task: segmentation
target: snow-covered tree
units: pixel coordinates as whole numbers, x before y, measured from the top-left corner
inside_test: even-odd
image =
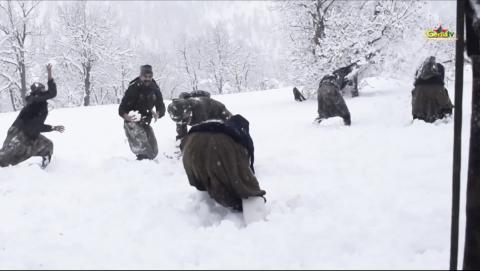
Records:
[[[0,1],[0,78],[1,86],[0,93],[7,90],[9,93],[13,109],[16,110],[25,103],[25,99],[28,90],[27,83],[27,72],[30,54],[29,49],[29,39],[34,35],[38,34],[39,30],[35,22],[35,14],[39,1],[8,1]],[[21,100],[18,99],[19,92]]]
[[[95,103],[103,103],[105,91],[112,86],[104,81],[109,79],[114,71],[116,65],[121,65],[123,61],[123,57],[128,57],[130,50],[120,45],[115,37],[116,31],[113,17],[108,6],[100,5],[93,5],[84,1],[67,2],[58,10],[60,30],[60,34],[57,39],[58,51],[61,55],[59,59],[63,67],[69,75],[68,82],[72,84],[75,91],[80,85],[83,90],[83,105],[88,107],[92,102],[92,98]]]
[[[421,18],[420,14],[423,3],[416,1],[352,1],[316,0],[294,1],[279,2],[279,8],[285,16],[284,20],[287,37],[290,43],[290,64],[292,78],[294,82],[314,88],[322,76],[333,71],[338,68],[354,63],[365,64],[364,69],[373,64],[381,64],[390,51],[391,46],[405,39],[407,29],[411,26],[417,24]]]

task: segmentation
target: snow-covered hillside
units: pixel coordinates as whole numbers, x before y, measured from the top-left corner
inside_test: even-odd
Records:
[[[46,134],[55,144],[54,158],[46,171],[39,168],[40,159],[32,159],[18,166],[0,169],[0,268],[89,268],[321,268],[373,268],[377,269],[420,268],[448,268],[453,121],[430,124],[411,122],[410,101],[411,82],[376,78],[363,80],[359,98],[345,100],[352,114],[352,127],[344,127],[342,119],[331,119],[319,125],[313,123],[316,113],[316,102],[312,100],[302,103],[294,102],[291,88],[276,90],[217,96],[233,113],[239,113],[249,119],[255,146],[256,171],[261,187],[267,191],[268,221],[245,225],[240,214],[231,212],[217,205],[189,185],[180,160],[167,159],[162,153],[172,154],[175,150],[175,125],[167,116],[153,124],[161,152],[155,161],[137,161],[129,149],[116,106],[106,106],[53,110],[47,120],[48,124],[64,124],[68,130],[63,134],[53,133]],[[2,142],[17,113],[0,114],[0,133]],[[449,87],[450,95],[453,101],[453,88]]]

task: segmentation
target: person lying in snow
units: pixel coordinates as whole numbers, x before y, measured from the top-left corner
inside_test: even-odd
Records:
[[[431,123],[452,114],[453,105],[449,97],[447,89],[444,86],[444,79],[445,73],[443,65],[439,63],[436,63],[435,56],[429,56],[425,60],[416,71],[414,85],[415,87],[412,92],[412,111],[413,119],[419,119]]]
[[[318,116],[315,120],[319,123],[324,120],[328,118],[335,117],[342,117],[344,121],[345,125],[351,125],[351,118],[350,113],[346,105],[345,101],[340,92],[340,87],[337,80],[336,76],[330,74],[323,77],[321,81],[317,92],[318,108]]]
[[[263,190],[261,190],[257,179],[254,172],[254,148],[253,141],[249,132],[249,122],[240,115],[234,115],[226,121],[206,121],[192,127],[185,138],[182,148],[183,154],[183,163],[190,185],[201,191],[207,191],[212,198],[221,205],[226,207],[230,207],[235,210],[242,211],[245,204],[248,204],[248,199],[253,200],[257,200],[262,199],[262,207],[264,202],[263,196],[267,193]]]
[[[44,168],[49,164],[53,153],[53,142],[40,133],[55,131],[64,133],[64,126],[53,126],[44,124],[48,114],[48,100],[54,98],[57,94],[57,88],[52,76],[52,64],[47,64],[48,80],[48,90],[45,90],[45,86],[40,83],[35,83],[30,86],[31,92],[26,98],[26,104],[19,114],[17,118],[8,130],[7,137],[0,152],[0,167],[5,167],[11,165],[15,165],[28,159],[34,156],[38,156],[42,157],[42,162],[41,167]]]
[[[199,123],[203,121],[215,119],[222,120],[227,120],[232,115],[226,108],[224,104],[211,98],[202,96],[200,97],[181,99],[173,99],[169,105],[167,110],[171,118],[177,125],[177,134],[176,139],[180,140],[188,133],[187,125],[191,126]]]
[[[123,98],[119,107],[119,114],[124,120],[124,128],[129,144],[131,151],[137,156],[137,160],[149,159],[152,160],[158,155],[158,147],[154,132],[150,124],[153,117],[156,120],[165,116],[165,107],[160,89],[153,78],[153,71],[151,65],[143,65],[140,69],[140,76],[131,81],[129,86]],[[134,115],[130,112],[138,112],[139,116]],[[152,111],[154,106],[157,111]]]

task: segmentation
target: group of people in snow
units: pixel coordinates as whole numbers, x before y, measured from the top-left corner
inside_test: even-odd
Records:
[[[443,65],[436,62],[435,56],[428,56],[417,70],[415,74],[414,87],[412,94],[412,117],[426,122],[431,123],[444,118],[452,114],[453,105],[449,97],[448,92],[444,85],[445,69]],[[319,123],[326,119],[333,117],[341,117],[347,126],[351,125],[351,116],[343,96],[347,87],[351,88],[352,97],[358,96],[358,64],[354,63],[336,70],[330,74],[325,75],[321,80],[317,91],[318,111],[318,117],[314,120]],[[295,86],[293,89],[294,99],[300,102],[306,100],[300,91]]]
[[[189,183],[200,191],[205,191],[216,201],[223,206],[243,211],[245,206],[252,206],[257,209],[264,205],[266,192],[261,189],[254,171],[254,145],[249,130],[249,122],[243,116],[232,114],[222,103],[211,98],[208,92],[199,90],[190,92],[183,92],[168,105],[168,113],[177,126],[177,139],[181,142],[179,146],[183,155],[183,164]],[[41,167],[45,168],[50,162],[53,152],[53,143],[40,133],[53,131],[64,132],[64,126],[53,126],[44,124],[48,114],[48,100],[56,97],[57,89],[52,76],[52,67],[49,63],[47,67],[48,75],[48,89],[41,83],[32,83],[30,95],[26,98],[27,103],[9,130],[6,139],[0,152],[0,167],[15,165],[34,156],[42,157]],[[142,65],[140,69],[140,75],[131,82],[122,99],[118,109],[119,116],[124,120],[123,127],[131,150],[136,156],[138,160],[155,159],[158,154],[157,141],[151,124],[164,116],[167,110],[159,87],[153,78],[153,68],[149,65]],[[250,212],[248,218],[252,221],[261,218]],[[187,126],[192,126],[189,131]]]
[[[231,113],[224,104],[210,97],[210,93],[200,90],[182,93],[166,107],[159,87],[153,78],[153,68],[149,65],[142,65],[140,69],[140,75],[130,83],[118,108],[118,114],[124,119],[123,127],[131,150],[139,160],[156,158],[158,151],[157,141],[151,124],[164,116],[167,110],[172,120],[176,123],[177,138],[182,155],[183,163],[189,183],[197,189],[206,192],[221,205],[242,211],[247,199],[264,200],[265,191],[260,188],[254,169],[254,145],[249,130],[249,122],[243,116]],[[44,124],[48,114],[48,100],[56,97],[57,89],[52,74],[52,67],[49,63],[47,67],[48,78],[47,87],[40,83],[32,83],[30,95],[26,97],[26,104],[8,131],[6,139],[0,152],[0,167],[15,165],[34,156],[42,157],[41,167],[45,168],[50,162],[53,152],[53,143],[40,133],[55,131],[63,133],[65,129],[63,125],[54,126]],[[451,114],[453,107],[444,84],[445,71],[443,65],[435,62],[435,57],[428,57],[416,71],[414,86],[412,93],[412,118],[432,122]],[[342,117],[345,125],[351,125],[351,116],[343,97],[346,88],[351,87],[352,96],[358,96],[358,65],[354,63],[326,75],[321,79],[317,93],[318,109],[317,123],[332,117]],[[298,89],[293,88],[295,100],[300,101],[307,100]]]

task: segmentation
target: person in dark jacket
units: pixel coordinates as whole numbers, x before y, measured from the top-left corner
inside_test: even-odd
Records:
[[[191,126],[207,120],[227,120],[232,114],[227,109],[224,104],[211,98],[205,97],[195,97],[197,98],[177,99],[173,99],[167,110],[171,118],[177,125],[177,134],[176,139],[181,140],[186,135],[188,130],[187,125]]]
[[[435,56],[429,56],[425,60],[416,71],[414,85],[415,87],[412,92],[412,113],[413,119],[419,119],[431,123],[452,114],[453,104],[452,104],[448,94],[448,90],[444,86],[444,82],[445,70],[443,65],[436,62]]]
[[[132,152],[136,155],[138,160],[149,159],[154,159],[158,154],[158,146],[151,124],[152,118],[156,121],[165,115],[165,107],[160,89],[153,78],[153,71],[151,65],[143,65],[140,69],[140,76],[131,81],[129,86],[123,98],[119,107],[119,114],[124,120],[124,129]],[[155,107],[155,112],[152,108]]]
[[[64,133],[64,126],[53,126],[44,124],[48,114],[48,105],[47,100],[54,98],[57,94],[57,88],[52,76],[52,67],[49,63],[47,66],[48,78],[48,90],[45,90],[45,86],[40,83],[35,83],[31,85],[31,91],[30,95],[26,97],[26,106],[22,109],[17,118],[8,130],[7,137],[0,152],[0,167],[5,167],[11,165],[15,165],[28,159],[34,156],[38,156],[42,157],[42,163],[41,167],[44,168],[49,164],[53,153],[53,143],[40,133],[55,131]]]
[[[294,97],[295,101],[297,101],[301,102],[306,100],[304,96],[302,94],[298,89],[299,88],[294,87],[293,90]]]
[[[321,81],[317,92],[318,108],[318,116],[315,120],[319,123],[328,118],[335,117],[339,117],[343,118],[345,125],[351,125],[351,116],[344,99],[340,92],[340,87],[338,84],[337,77],[330,74],[323,77]]]
[[[249,122],[240,115],[234,115],[226,121],[206,121],[198,124],[192,127],[185,138],[185,142],[182,148],[183,154],[183,163],[190,185],[201,191],[207,191],[210,196],[221,205],[241,211],[243,210],[242,201],[252,197],[262,197],[267,193],[263,190],[261,190],[253,169],[253,153],[254,149],[252,140],[249,133]]]

